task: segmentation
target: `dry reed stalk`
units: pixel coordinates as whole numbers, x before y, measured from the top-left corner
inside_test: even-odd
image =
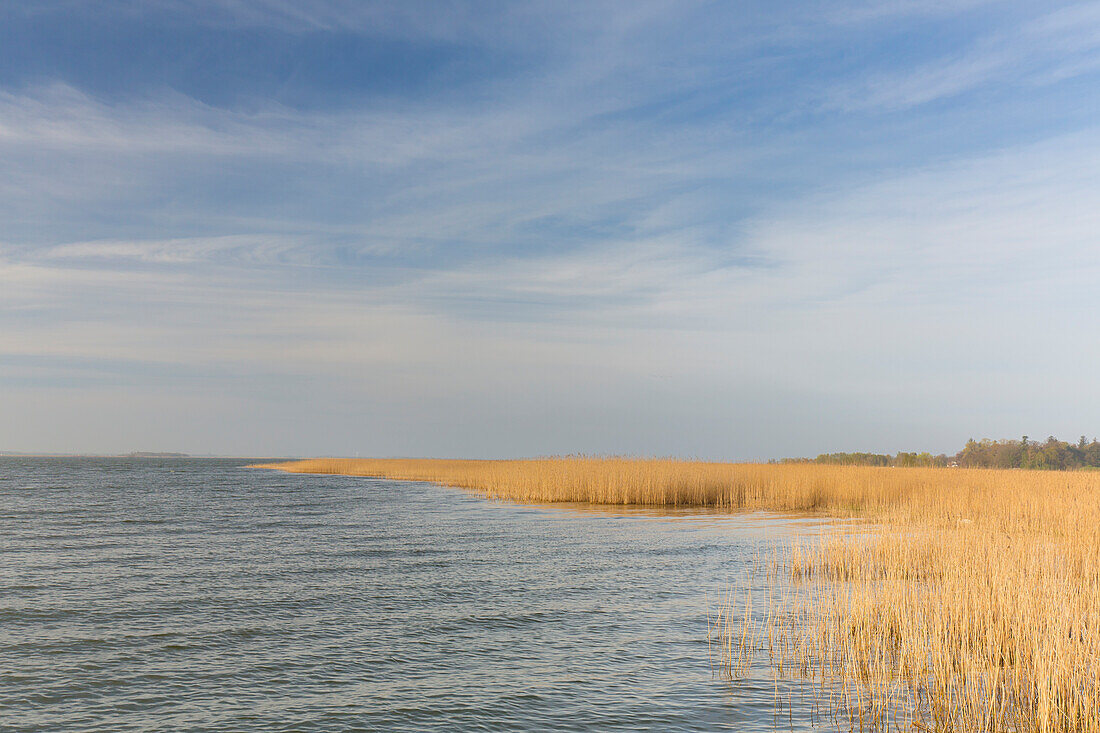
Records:
[[[860,730],[889,730],[901,722],[920,729],[942,731],[1015,731],[1096,733],[1100,724],[1100,521],[1092,509],[1077,517],[1056,516],[1058,509],[1077,512],[1082,505],[1051,503],[1052,532],[1007,531],[982,526],[982,521],[937,527],[885,526],[870,538],[825,537],[818,545],[793,547],[786,561],[792,584],[759,621],[742,614],[736,622],[724,621],[735,639],[752,634],[744,626],[765,626],[773,641],[765,651],[778,677],[791,676],[844,693],[833,705],[848,727]],[[749,666],[741,649],[735,666],[722,668],[722,673],[735,678]],[[1077,531],[1067,536],[1064,528],[1076,525]]]

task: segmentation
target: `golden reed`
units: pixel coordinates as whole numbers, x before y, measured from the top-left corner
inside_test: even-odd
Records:
[[[529,502],[580,502],[600,504],[723,508],[826,513],[835,515],[880,518],[886,515],[924,513],[931,506],[952,516],[968,516],[993,503],[1022,482],[1045,494],[1051,473],[969,469],[907,469],[799,464],[717,463],[664,459],[566,457],[517,460],[370,459],[321,458],[256,465],[297,473],[337,474],[430,482],[467,489],[486,496]],[[1100,485],[1100,474],[1059,474],[1059,480],[1073,493]],[[1035,514],[1042,513],[1042,506],[1036,505]]]
[[[333,473],[433,482],[518,501],[690,506],[814,513],[871,519],[874,525],[850,536],[839,526],[815,545],[797,546],[772,565],[777,589],[763,614],[753,615],[752,606],[729,595],[711,624],[725,677],[746,675],[761,654],[777,676],[805,680],[833,702],[832,724],[860,730],[1011,731],[1042,733],[1100,733],[1100,472],[850,467],[806,464],[727,464],[672,460],[573,457],[514,461],[320,459],[262,465],[298,473]]]

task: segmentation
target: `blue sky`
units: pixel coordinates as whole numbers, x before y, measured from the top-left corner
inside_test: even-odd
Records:
[[[956,450],[968,437],[1100,433],[1098,314],[1100,271],[1100,5],[1001,2],[612,3],[141,2],[0,2],[0,450],[99,452],[166,450],[219,454],[507,456],[605,452],[752,459],[845,450]]]

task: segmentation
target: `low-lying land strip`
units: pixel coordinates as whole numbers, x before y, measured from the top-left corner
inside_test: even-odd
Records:
[[[816,513],[871,519],[877,528],[872,536],[845,537],[840,529],[817,546],[792,548],[781,569],[796,580],[794,594],[778,599],[764,620],[737,613],[736,602],[724,609],[719,630],[727,674],[734,677],[766,649],[776,669],[845,693],[839,700],[847,723],[861,729],[885,730],[912,724],[927,730],[959,731],[1100,732],[1100,473],[1084,472],[942,468],[904,468],[802,464],[733,464],[618,458],[557,458],[509,461],[320,459],[261,465],[301,473],[331,473],[434,482],[518,501],[718,507]]]

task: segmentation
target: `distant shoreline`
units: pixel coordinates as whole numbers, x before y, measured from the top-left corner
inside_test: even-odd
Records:
[[[213,459],[259,461],[282,460],[269,457],[238,455],[195,454],[169,452],[134,452],[122,454],[98,453],[63,453],[0,451],[0,458],[72,458],[95,459],[150,459],[154,458],[163,459]]]

